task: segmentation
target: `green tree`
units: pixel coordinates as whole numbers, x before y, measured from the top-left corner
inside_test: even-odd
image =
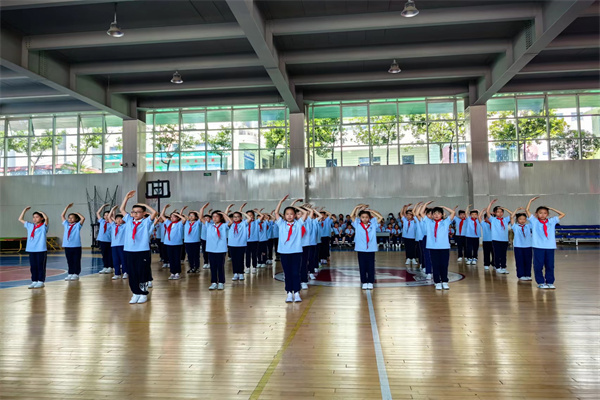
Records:
[[[370,152],[372,152],[373,147],[386,146],[386,160],[389,160],[389,145],[395,143],[398,139],[399,136],[396,127],[396,115],[382,115],[380,116],[372,116],[371,119],[370,132],[369,129],[369,121],[367,117],[359,117],[355,118],[356,122],[360,123],[356,136],[359,143],[366,144],[370,144]]]
[[[266,126],[271,129],[266,129],[262,130],[262,136],[265,140],[264,147],[271,152],[271,165],[275,166],[277,155],[277,151],[280,146],[285,146],[286,140],[289,144],[289,133],[285,126],[285,121],[272,121]],[[279,157],[282,158],[283,154]]]
[[[451,150],[456,144],[458,136],[464,137],[465,131],[465,126],[462,121],[457,127],[450,114],[441,114],[440,119],[446,118],[449,120],[432,121],[428,121],[425,115],[420,114],[408,115],[411,132],[417,143],[425,144],[429,135],[429,143],[436,144],[441,144],[438,146],[439,152],[439,160],[443,159],[443,144],[449,144]],[[452,154],[450,154],[450,160],[453,159]]]
[[[49,150],[53,149],[53,134],[52,130],[43,130],[39,136],[31,137],[31,143],[29,143],[29,137],[25,136],[20,136],[26,134],[24,131],[18,132],[16,136],[12,137],[8,140],[8,150],[11,151],[22,154],[26,154],[30,160],[28,174],[32,175],[34,172],[37,164],[42,156]],[[62,137],[56,135],[56,145],[60,144]]]
[[[221,130],[213,137],[209,137],[207,140],[209,151],[213,152],[219,155],[220,161],[220,169],[223,170],[223,159],[224,154],[232,148],[232,129],[224,126],[220,126]]]
[[[581,150],[580,147],[580,142],[577,138],[577,131],[567,129],[562,131],[556,130],[555,131],[551,130],[551,139],[555,139],[551,143],[552,154],[557,156],[562,159],[572,159],[572,160],[593,158],[593,157],[600,149],[600,137],[595,136],[589,132],[585,131],[581,131]]]
[[[89,134],[81,134],[79,137],[79,146],[71,144],[71,150],[75,151],[78,155],[78,162],[81,172],[91,173],[94,171],[84,166],[84,162],[91,150],[96,149],[102,146],[103,140],[102,134],[104,130],[100,127],[94,127]]]
[[[313,148],[318,156],[327,159],[333,159],[333,146],[338,139],[342,140],[346,133],[340,130],[340,118],[322,118],[314,119],[314,125],[312,135],[309,135],[309,146]]]
[[[167,124],[156,128],[159,129],[154,132],[154,141],[155,151],[158,151],[160,155],[160,161],[167,166],[167,171],[169,170],[173,159],[180,151],[180,141],[182,148],[187,149],[193,148],[202,142],[190,135],[181,134],[181,140],[177,124]]]

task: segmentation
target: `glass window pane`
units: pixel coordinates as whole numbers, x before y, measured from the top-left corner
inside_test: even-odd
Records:
[[[27,157],[10,157],[6,159],[6,175],[11,176],[28,175],[28,161]]]
[[[339,125],[327,125],[326,122],[331,122],[335,123],[335,120],[319,120],[318,124],[316,120],[314,125],[312,134],[309,137],[309,143],[317,147],[330,147],[334,145],[340,143],[340,134],[341,134]],[[321,121],[323,124],[321,125]]]
[[[264,149],[273,150],[277,148],[282,149],[289,145],[289,132],[283,127],[278,127],[280,128],[262,129],[261,130],[260,147]]]
[[[257,129],[243,129],[241,130],[234,130],[233,135],[233,148],[241,150],[248,149],[258,149],[259,135]]]
[[[111,115],[106,115],[105,117],[105,121],[107,128],[107,132],[110,133],[121,133],[123,128],[123,121],[121,118]]]
[[[8,136],[29,136],[29,119],[23,119],[21,120],[8,120]]]
[[[398,115],[400,120],[403,121],[418,122],[426,120],[426,106],[424,101],[422,102],[398,102]]]
[[[370,120],[373,123],[380,123],[382,122],[387,123],[396,121],[397,111],[397,105],[394,101],[393,103],[373,103],[369,104]]]
[[[229,128],[223,128],[223,126],[221,130],[211,131],[207,131],[207,149],[210,151],[214,151],[227,150],[232,149],[232,130]]]
[[[75,135],[78,133],[77,120],[77,116],[70,116],[66,117],[56,117],[55,122],[56,131],[55,134],[58,135]]]
[[[586,137],[581,139],[582,153],[581,159],[600,159],[600,137]]]
[[[373,153],[372,165],[399,165],[399,151],[398,146],[394,144],[395,145],[383,146],[379,146],[373,147],[372,153]]]
[[[103,135],[81,135],[79,145],[79,161],[81,173],[102,173],[102,159]]]
[[[30,154],[33,159],[37,157],[46,156],[51,156],[53,147],[53,138],[51,130],[45,136],[37,137],[32,137],[30,141]]]
[[[458,140],[461,141],[469,141],[471,140],[470,136],[470,132],[466,129],[466,122],[463,120],[458,120],[457,123],[457,132]]]
[[[3,176],[5,173],[5,160],[0,150],[0,176]],[[0,140],[0,145],[2,144],[2,140]]]
[[[339,124],[340,114],[340,106],[316,106],[310,109],[313,109],[315,124],[319,123],[317,121],[322,119],[324,120],[337,119],[337,122],[329,123],[331,122],[321,123],[319,124],[326,125]]]
[[[456,133],[456,123],[452,121],[440,121],[429,123],[428,132],[430,142],[449,142],[457,140]]]
[[[55,151],[56,155],[77,155],[78,143],[77,136],[73,135],[63,135],[61,136],[55,136],[54,140],[54,144],[56,149]]]
[[[157,152],[154,156],[154,171],[179,171],[179,152]]]
[[[578,137],[578,128],[577,117],[553,118],[549,118],[550,134],[550,138],[563,138]]]
[[[409,124],[400,124],[399,129],[400,127],[399,136],[399,140],[401,144],[420,143],[426,143],[427,137],[427,125],[424,121],[423,123]]]
[[[520,139],[544,139],[548,137],[547,128],[547,123],[545,118],[529,118],[525,119],[518,119],[518,126],[519,130],[518,134]]]
[[[206,116],[208,124],[207,128],[210,129],[231,128],[232,123],[231,119],[232,119],[232,109],[226,109],[224,110],[213,110],[207,111],[207,116]]]
[[[147,154],[146,152],[145,160],[146,166],[145,170],[148,172],[154,171],[154,155],[152,152],[148,152]]]
[[[462,120],[466,119],[465,118],[465,103],[463,99],[457,99],[456,101],[457,119]]]
[[[401,162],[403,165],[418,164],[428,164],[428,156],[427,145],[420,145],[404,145],[400,146],[400,152]]]
[[[110,134],[105,136],[105,142],[104,153],[122,153],[123,147],[122,138],[122,134]],[[146,142],[152,143],[152,140]]]
[[[48,156],[32,157],[30,163],[30,167],[33,175],[51,175],[53,172],[53,166],[52,155]]]
[[[163,127],[168,126],[170,130],[175,129],[179,129],[179,112],[173,112],[171,113],[158,113],[154,114],[154,118],[153,123],[154,129],[158,131],[163,129]]]
[[[600,116],[581,116],[580,119],[581,136],[582,138],[594,136],[595,137],[600,137]]]
[[[453,157],[454,159],[453,163],[467,163],[468,161],[467,154],[470,144],[468,143],[459,143],[458,146],[458,150],[453,152]]]
[[[122,154],[109,154],[104,156],[104,173],[117,173],[122,171]],[[141,167],[142,169],[147,168],[148,162],[146,165]],[[152,164],[150,160],[150,167]]]
[[[497,120],[488,120],[488,138],[491,140],[516,140],[517,138],[516,121],[512,119],[501,119]]]
[[[182,150],[186,151],[193,150],[204,150],[206,146],[205,145],[205,131],[181,131],[181,144]]]
[[[577,105],[576,96],[548,96],[548,111],[550,116],[577,116]]]
[[[241,151],[235,151],[233,158],[233,169],[242,170],[247,170],[258,169],[258,163],[259,157],[258,150],[245,150]]]
[[[381,123],[373,124],[370,125],[371,131],[371,146],[377,146],[390,144],[399,142],[398,141],[397,125],[390,116],[388,122],[381,121]],[[383,116],[381,117],[375,117],[384,119],[389,117]]]
[[[550,140],[551,160],[574,160],[579,159],[580,149],[580,141],[577,139],[567,139],[563,140]]]
[[[519,141],[519,147],[520,157],[521,161],[538,161],[549,160],[548,141],[546,140],[535,140],[533,141]]]
[[[182,115],[182,130],[202,130],[206,129],[206,116],[205,112],[183,112]]]
[[[271,150],[260,150],[261,164],[261,169],[276,169],[287,168],[287,164],[288,152],[286,149],[275,149]]]
[[[250,108],[246,109],[234,109],[233,114],[234,128],[238,129],[242,129],[257,128],[258,124],[259,113],[258,108]]]
[[[600,94],[595,94],[591,95],[580,95],[579,98],[580,113],[585,115],[596,114],[600,114]]]
[[[450,120],[454,119],[454,100],[449,102],[429,102],[427,103],[429,118],[429,120]]]
[[[224,170],[231,169],[230,164],[231,164],[232,152],[231,150],[220,149],[218,150],[212,149],[207,152],[207,170]]]
[[[43,135],[47,135],[48,133],[52,134],[53,130],[53,118],[33,118],[32,121],[33,130],[33,134],[37,136]]]
[[[19,138],[11,138],[7,139],[7,144],[8,156],[11,157],[27,156],[29,153],[29,137],[21,137]]]
[[[92,117],[88,116],[86,117],[81,117],[81,128],[80,133],[104,133],[103,122],[103,116],[94,116]]]
[[[55,174],[77,174],[77,156],[72,156],[58,155],[54,158],[56,159],[55,164]]]
[[[368,125],[344,125],[342,132],[342,141],[341,143],[345,146],[349,146],[361,144],[369,145],[369,129]],[[339,135],[334,143],[335,145],[339,145]]]
[[[89,154],[84,157],[80,156],[80,173],[90,174],[95,173],[102,173],[102,164],[103,158],[101,152],[97,153],[93,153]]]
[[[261,108],[260,112],[261,118],[261,127],[276,126],[286,126],[286,112],[285,108],[275,108],[271,109],[267,108]]]
[[[206,163],[205,165],[206,158],[206,151],[197,151],[195,152],[186,152],[182,153],[182,157],[181,168],[182,171],[199,170],[206,170]]]
[[[343,120],[343,124],[362,123],[368,122],[367,118],[368,114],[367,109],[367,105],[357,105],[355,106],[343,106],[342,109]]]
[[[499,162],[518,161],[517,142],[513,141],[507,141],[503,142],[489,142],[489,162]]]
[[[545,115],[544,104],[544,97],[527,98],[523,97],[517,97],[518,112],[518,116],[538,116]]]
[[[456,163],[458,162],[457,149],[457,143],[436,143],[429,145],[429,164],[443,164]]]
[[[342,147],[342,166],[367,166],[371,164],[370,156],[369,147],[365,146],[357,146],[353,147]]]
[[[507,118],[514,117],[516,104],[514,97],[499,97],[490,99],[487,103],[487,114],[488,118]]]
[[[5,121],[4,119],[0,119],[0,138],[4,138],[5,136]]]
[[[154,135],[154,151],[165,151],[170,152],[179,150],[179,133],[178,129],[176,125],[166,125],[158,127],[157,125]]]
[[[341,148],[325,147],[315,148],[314,167],[335,167],[342,166],[341,159]]]

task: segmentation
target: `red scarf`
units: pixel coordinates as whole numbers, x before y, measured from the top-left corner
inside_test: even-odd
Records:
[[[474,227],[475,235],[477,235],[477,219],[475,218],[471,218],[474,223]]]
[[[488,224],[491,230],[491,223],[488,219],[488,221],[484,221],[487,223],[488,223]]]
[[[34,225],[33,229],[30,236],[32,238],[34,238],[35,232],[35,231],[43,225],[45,224],[43,223],[42,223],[38,225]]]
[[[292,229],[294,224],[292,223],[287,223],[288,227],[289,227],[287,241],[286,239],[286,243],[290,240],[292,233]]]
[[[175,222],[171,222],[167,228],[166,226],[166,231],[168,235],[168,239],[170,242],[171,238],[171,229],[174,223]]]
[[[190,224],[190,226],[188,231],[188,235],[192,233],[192,229],[194,224],[195,224],[196,221],[188,223]]]
[[[411,224],[411,220],[408,220],[407,233],[410,228]]]
[[[104,227],[103,230],[105,234],[107,230],[107,223],[105,220],[104,225]]]
[[[144,220],[137,222],[133,221],[133,226],[134,224],[132,238],[135,242],[135,237],[137,232],[137,228],[143,221]]]
[[[234,222],[234,234],[238,235],[236,234],[238,234],[238,225],[242,222]]]
[[[250,237],[251,233],[251,225],[253,221],[250,221],[248,224],[248,237]]]
[[[437,238],[437,235],[438,225],[441,220],[435,220],[434,234],[434,238]]]
[[[503,230],[505,229],[505,225],[503,221],[503,218],[498,218],[497,216],[497,218],[500,222]]]
[[[263,223],[262,220],[259,224],[260,229],[261,233],[263,230],[263,225],[262,227]]]
[[[303,238],[306,233],[306,228],[303,226],[302,225],[301,232],[301,237]]]
[[[119,227],[121,225],[115,224],[115,237],[118,235]]]
[[[76,224],[69,224],[69,227],[67,240],[71,239],[70,238],[71,233],[73,228],[75,225]]]
[[[221,238],[221,236],[220,229],[219,229],[222,224],[222,223],[217,224],[219,225],[213,225],[215,226],[219,241]]]
[[[366,227],[362,222],[360,223],[364,230],[365,230],[367,243],[368,244],[370,240],[368,233],[368,229],[370,226],[370,222]],[[410,221],[409,224],[410,226]]]
[[[458,235],[461,236],[462,232],[462,228],[466,218],[461,218],[461,221],[459,225],[459,231]]]
[[[547,228],[548,219],[544,220],[542,220],[538,218],[538,221],[543,224],[544,233],[546,237],[547,239],[548,237],[548,226]]]
[[[525,237],[524,229],[524,225],[519,224],[520,228],[521,226],[523,236]]]

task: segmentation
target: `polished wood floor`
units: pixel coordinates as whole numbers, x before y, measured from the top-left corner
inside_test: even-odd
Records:
[[[128,305],[130,294],[126,281],[112,281],[108,275],[87,275],[78,282],[51,281],[43,290],[29,290],[22,286],[0,290],[0,398],[5,399],[339,399],[382,399],[367,294],[357,288],[312,286],[304,295],[303,303],[285,304],[283,284],[273,279],[269,268],[239,284],[227,283],[225,291],[208,291],[208,271],[176,281],[167,281],[168,273],[155,263],[151,301],[144,305]],[[465,279],[451,284],[451,291],[437,292],[432,286],[418,287],[377,288],[371,293],[392,399],[600,399],[600,320],[599,316],[600,252],[597,247],[558,251],[556,291],[538,290],[533,283],[518,283],[514,273],[500,277],[479,267],[458,266],[453,252],[451,270],[465,275]],[[378,266],[403,267],[399,253],[378,253]],[[355,255],[351,252],[335,252],[332,266],[356,266]]]

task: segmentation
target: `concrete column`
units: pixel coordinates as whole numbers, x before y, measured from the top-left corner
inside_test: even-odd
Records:
[[[305,113],[292,113],[290,116],[290,160],[290,195],[295,198],[306,198],[306,186],[305,165],[306,153],[305,148],[306,144],[305,135]]]
[[[145,182],[146,156],[145,152],[146,146],[146,126],[145,122],[138,120],[123,120],[123,178],[122,187],[123,195],[130,190],[137,190],[137,202],[145,202]]]
[[[469,185],[469,202],[479,208],[488,204],[490,191],[489,182],[489,154],[487,124],[487,107],[484,105],[472,105],[466,110],[467,128],[469,130],[471,141],[471,149],[468,155]]]

